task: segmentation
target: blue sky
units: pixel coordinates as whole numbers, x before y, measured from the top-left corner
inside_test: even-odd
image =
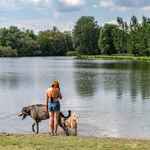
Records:
[[[77,20],[82,16],[93,16],[100,26],[104,26],[105,23],[116,23],[116,17],[122,17],[124,21],[129,22],[132,16],[135,15],[140,22],[143,15],[149,18],[150,12],[150,0],[0,0],[0,28],[6,27],[7,28],[12,25],[17,27],[22,30],[25,29],[32,29],[36,35],[39,31],[43,31],[49,29],[51,30],[54,25],[62,32],[66,30],[72,31]]]

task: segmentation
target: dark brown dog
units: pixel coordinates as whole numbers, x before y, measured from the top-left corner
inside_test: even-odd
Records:
[[[46,105],[38,104],[30,106],[26,107],[23,107],[20,112],[19,115],[20,116],[24,115],[23,116],[22,120],[23,120],[27,117],[25,116],[29,116],[35,121],[32,125],[32,131],[36,133],[38,134],[39,130],[39,122],[42,122],[40,121],[45,120],[49,118],[49,114],[46,110]],[[61,117],[65,118],[69,118],[71,116],[71,112],[72,111],[68,110],[68,114],[69,112],[68,116],[64,116],[62,112],[60,111],[59,117],[58,124],[66,133],[66,136],[69,136],[69,133],[68,132],[61,122]],[[36,124],[36,132],[35,132],[34,127]]]

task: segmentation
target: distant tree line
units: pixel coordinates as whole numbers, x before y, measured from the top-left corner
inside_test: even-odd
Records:
[[[78,54],[84,54],[88,55],[97,54],[105,54],[109,55],[119,53],[128,53],[140,56],[144,56],[142,55],[149,56],[150,54],[150,18],[143,16],[140,24],[134,14],[131,18],[130,23],[124,22],[122,18],[118,17],[117,18],[117,25],[111,24],[105,24],[103,28],[99,26],[97,21],[95,21],[94,17],[85,17],[87,16],[82,17],[77,21],[72,33],[72,37],[73,45],[74,48]]]
[[[130,23],[124,22],[122,18],[117,17],[117,25],[111,24],[105,24],[104,27],[99,26],[97,21],[95,21],[95,18],[91,16],[81,16],[75,24],[73,31],[68,31],[60,32],[58,28],[54,26],[52,30],[40,31],[36,36],[33,31],[29,29],[22,31],[15,26],[10,26],[9,29],[3,28],[0,29],[0,56],[65,56],[68,51],[75,51],[77,55],[83,54],[88,55],[107,54],[109,55],[119,53],[128,53],[141,56],[143,55],[148,56],[150,55],[150,18],[143,16],[140,24],[137,19],[134,15],[131,18]]]
[[[106,24],[105,25],[102,29],[100,33],[100,37],[98,43],[100,50],[101,48],[101,53],[107,54],[109,55],[115,53],[128,53],[141,56],[146,55],[144,56],[149,56],[150,54],[150,18],[148,18],[144,16],[142,18],[142,23],[140,24],[135,16],[133,15],[128,26],[127,22],[123,22],[123,19],[119,17],[118,16],[117,21],[118,25]]]
[[[73,46],[71,32],[69,31],[60,32],[57,27],[54,26],[52,30],[41,31],[37,34],[39,35],[35,35],[33,31],[28,29],[24,31],[22,31],[15,26],[10,26],[9,29],[3,28],[0,29],[0,56],[12,56],[10,57],[17,56],[62,56],[66,55],[66,52],[69,51],[74,51]]]

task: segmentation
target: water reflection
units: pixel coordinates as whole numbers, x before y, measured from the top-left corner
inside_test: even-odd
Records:
[[[113,60],[107,61],[103,60],[81,60],[83,61],[78,61],[74,62],[74,66],[75,70],[74,71],[74,78],[77,92],[83,97],[94,96],[94,93],[102,86],[106,93],[110,92],[115,92],[118,99],[118,100],[123,98],[123,97],[126,93],[130,93],[131,99],[133,103],[137,101],[137,96],[141,95],[142,100],[149,99],[150,97],[150,67],[149,63],[140,61],[138,62],[125,60],[117,61]]]
[[[74,69],[75,67],[74,71],[73,76],[74,74],[74,81],[76,86],[76,90],[80,96],[84,97],[83,98],[87,97],[94,96],[95,92],[97,91],[97,87],[99,83],[98,76],[98,72],[99,64],[92,61],[91,62],[89,61],[77,61],[75,62],[74,63]]]

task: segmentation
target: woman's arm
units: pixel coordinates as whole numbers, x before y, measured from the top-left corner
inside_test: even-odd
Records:
[[[49,99],[48,94],[48,90],[46,93],[46,106],[48,106],[48,97]]]
[[[59,99],[62,99],[62,95],[60,91],[60,88],[58,91],[58,95]]]

